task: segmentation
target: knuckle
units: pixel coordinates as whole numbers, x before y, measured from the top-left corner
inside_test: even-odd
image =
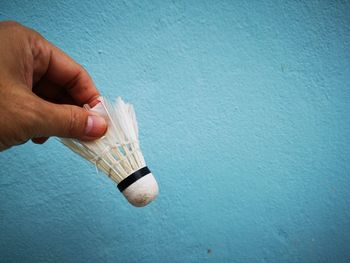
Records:
[[[70,115],[67,128],[67,132],[69,136],[74,136],[75,130],[76,122],[78,118],[77,115],[73,109],[69,107],[68,110],[69,108],[69,117]]]
[[[41,45],[42,45],[46,44],[44,43],[46,39],[38,32],[30,28],[27,28],[29,35],[30,38],[32,42],[37,43]]]
[[[41,57],[43,61],[47,59],[46,58],[50,57],[50,51],[49,47],[46,42],[46,41],[40,34],[35,31],[34,31],[30,34],[29,38],[32,48],[32,52],[35,59],[37,60]],[[43,62],[44,64],[49,63],[47,62]]]
[[[67,127],[67,132],[70,137],[76,137],[81,135],[81,132],[83,124],[83,119],[79,111],[75,110],[74,108],[70,106],[69,109],[69,116],[70,116]]]

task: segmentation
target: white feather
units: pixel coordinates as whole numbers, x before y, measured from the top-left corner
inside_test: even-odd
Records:
[[[97,105],[91,108],[87,105],[83,106],[88,110],[94,112],[105,118],[108,124],[108,129],[104,136],[94,141],[86,142],[73,139],[61,139],[61,142],[73,151],[94,164],[98,169],[102,171],[118,184],[134,172],[146,166],[144,158],[140,149],[138,137],[138,127],[134,110],[132,105],[124,102],[119,96],[113,106],[101,96]],[[158,185],[152,173],[148,173],[133,183],[123,190],[123,194],[132,205],[139,206],[144,206],[153,200],[158,195]]]
[[[101,116],[105,118],[108,124],[108,129],[105,135],[101,138],[91,142],[87,142],[71,139],[62,138],[61,142],[73,151],[94,164],[97,168],[101,170],[117,183],[119,183],[130,174],[143,167],[146,166],[139,144],[138,135],[138,128],[135,113],[132,105],[126,103],[119,97],[118,97],[114,106],[113,106],[105,99],[101,97],[99,99],[100,103],[96,106],[92,108],[85,106],[89,110],[97,113]]]

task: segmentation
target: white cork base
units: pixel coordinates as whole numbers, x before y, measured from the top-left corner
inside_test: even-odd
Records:
[[[152,173],[149,173],[138,180],[126,188],[122,193],[131,204],[137,207],[142,207],[148,204],[153,200],[155,199],[159,192],[158,185]]]

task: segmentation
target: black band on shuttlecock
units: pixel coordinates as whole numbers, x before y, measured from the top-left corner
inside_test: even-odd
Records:
[[[121,192],[122,192],[128,187],[135,182],[144,176],[152,172],[147,168],[147,166],[144,167],[138,170],[131,174],[120,182],[117,186],[120,191]]]

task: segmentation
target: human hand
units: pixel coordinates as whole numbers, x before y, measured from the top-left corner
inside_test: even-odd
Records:
[[[0,22],[0,151],[25,142],[32,138],[33,142],[41,144],[46,141],[49,136],[67,137],[88,140],[96,139],[104,134],[107,128],[107,124],[103,118],[87,111],[80,106],[84,104],[94,105],[99,94],[87,72],[72,59],[44,38],[38,33],[15,22]]]

